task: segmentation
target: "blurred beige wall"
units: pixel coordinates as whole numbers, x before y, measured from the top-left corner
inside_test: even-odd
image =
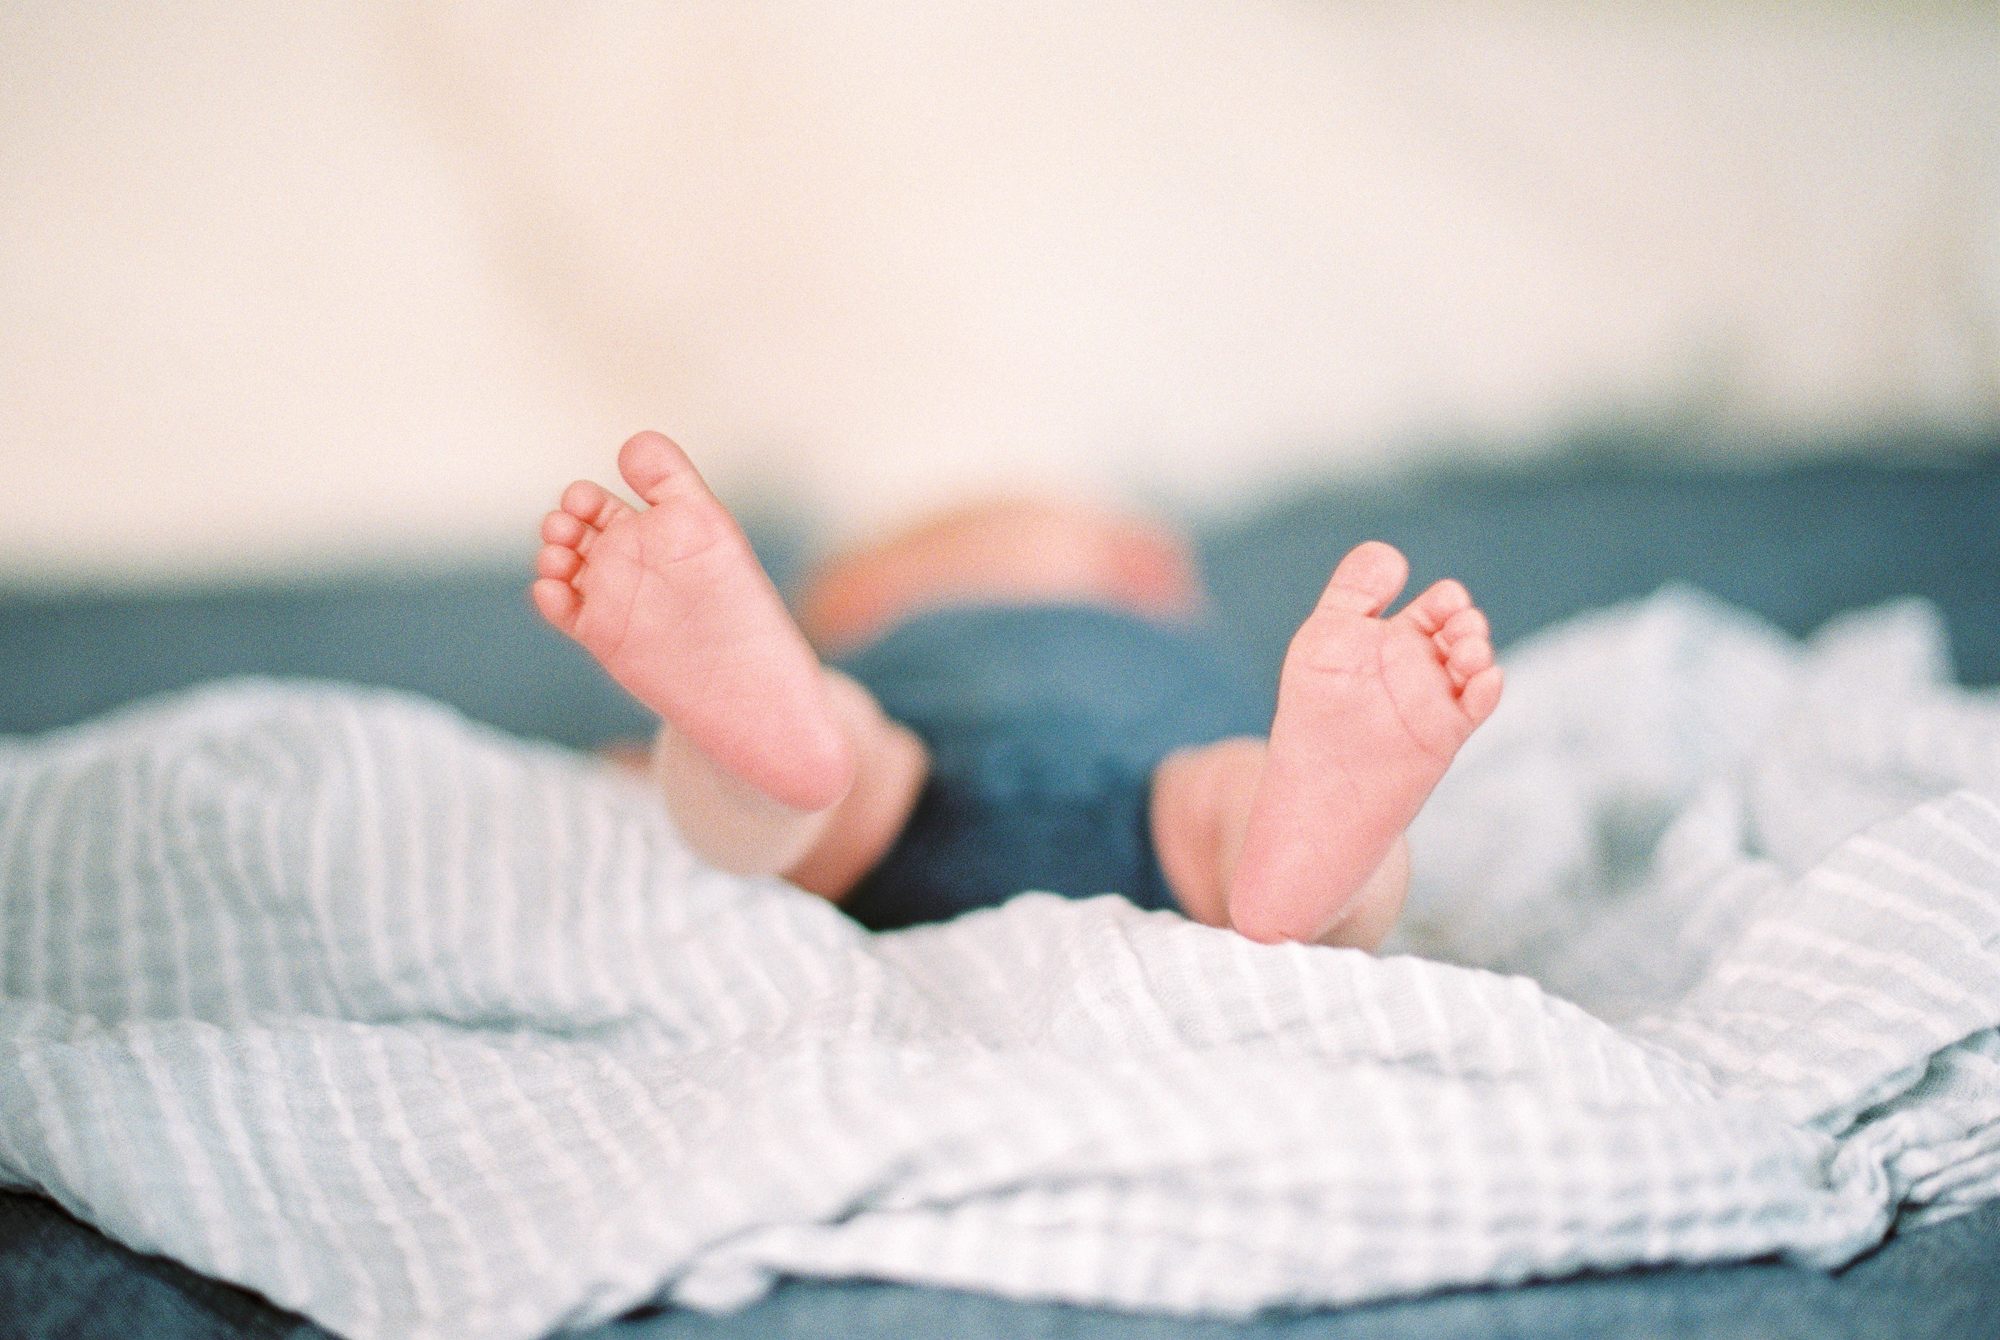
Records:
[[[1374,474],[1455,441],[1520,455],[1575,422],[1621,416],[1700,421],[1734,453],[1783,453],[1828,435],[1914,425],[1975,429],[2000,425],[2000,11],[1991,5],[1475,3],[1381,6],[1357,0],[1028,0],[1007,6],[603,3],[174,5],[126,1],[0,7],[0,585],[127,584],[262,576],[378,562],[452,563],[525,552],[535,521],[567,478],[604,472],[622,435],[648,425],[679,436],[729,497],[804,508],[834,536],[873,529],[929,504],[991,488],[1068,488],[1197,508],[1224,506],[1305,476]]]

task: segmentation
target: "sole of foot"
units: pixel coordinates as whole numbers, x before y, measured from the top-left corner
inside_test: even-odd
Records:
[[[717,766],[780,804],[813,812],[839,801],[853,781],[853,753],[827,700],[821,666],[735,522],[678,446],[660,434],[645,432],[626,441],[618,456],[619,474],[646,506],[635,509],[593,481],[575,481],[543,523],[532,600],[546,620],[586,648],[621,687],[674,726]]]
[[[1408,562],[1390,545],[1369,541],[1342,559],[1314,609],[1293,639],[1284,662],[1265,771],[1256,794],[1229,896],[1230,923],[1257,941],[1322,941],[1357,911],[1353,902],[1409,825],[1465,740],[1492,714],[1503,688],[1486,621],[1459,582],[1438,581],[1392,617],[1383,616],[1408,579]]]

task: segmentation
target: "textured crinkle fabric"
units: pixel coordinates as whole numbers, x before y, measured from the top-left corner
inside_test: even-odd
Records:
[[[814,897],[700,867],[645,792],[577,756],[500,737],[412,698],[325,686],[232,682],[0,750],[0,1167],[123,1242],[250,1287],[348,1337],[532,1337],[662,1297],[719,1309],[754,1298],[776,1275],[867,1276],[1142,1309],[1228,1315],[1614,1267],[1767,1255],[1833,1267],[1868,1249],[1898,1220],[1940,1217],[2000,1193],[2000,705],[1941,685],[1935,624],[1919,606],[1890,607],[1799,647],[1693,594],[1672,592],[1556,631],[1510,658],[1510,694],[1421,819],[1405,957],[1255,943],[1119,900],[1025,896],[947,924],[872,936]]]

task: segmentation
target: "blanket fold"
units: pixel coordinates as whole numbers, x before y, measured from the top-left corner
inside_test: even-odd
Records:
[[[661,1297],[717,1309],[751,1300],[778,1275],[869,1276],[1137,1309],[1228,1316],[1641,1264],[1784,1256],[1830,1268],[1887,1233],[2000,1195],[2000,704],[1947,686],[1935,620],[1907,603],[1844,622],[1804,648],[1692,592],[1672,591],[1553,631],[1509,657],[1510,693],[1413,829],[1416,875],[1401,956],[1254,943],[1109,897],[1073,901],[1034,893],[948,924],[870,936],[813,896],[700,866],[643,789],[571,753],[499,737],[419,699],[334,686],[243,680],[153,702],[44,738],[0,742],[0,1171],[126,1243],[253,1289],[351,1339],[544,1335]]]

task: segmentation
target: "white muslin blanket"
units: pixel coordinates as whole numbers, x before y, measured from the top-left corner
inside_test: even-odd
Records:
[[[1856,617],[1804,648],[1692,593],[1672,592],[1553,631],[1511,657],[1508,698],[1425,811],[1403,956],[1254,943],[1122,901],[1029,895],[947,925],[870,936],[813,896],[701,868],[644,791],[578,755],[495,736],[436,706],[389,693],[271,682],[228,683],[0,749],[0,1170],[131,1246],[250,1287],[348,1337],[529,1337],[611,1316],[656,1296],[717,1309],[752,1300],[780,1273],[887,1278],[1134,1309],[1228,1315],[1642,1264],[1783,1255],[1830,1268],[1907,1225],[2000,1193],[2000,703],[1942,685],[1936,621],[1914,604]]]

